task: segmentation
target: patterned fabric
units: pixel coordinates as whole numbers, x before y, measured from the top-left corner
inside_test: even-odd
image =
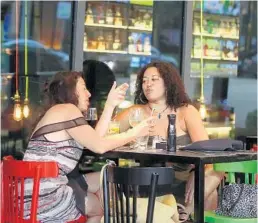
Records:
[[[44,135],[34,134],[30,140],[23,160],[32,161],[53,161],[57,162],[59,169],[59,174],[57,178],[46,178],[41,180],[40,185],[38,209],[38,221],[46,223],[64,223],[68,221],[75,220],[81,217],[81,213],[76,207],[76,202],[74,193],[72,188],[67,185],[68,181],[67,175],[75,168],[82,154],[83,148],[79,143],[72,139],[54,142],[48,141]],[[31,179],[26,179],[25,184],[25,195],[24,216],[25,218],[29,216],[31,203],[33,183]],[[44,126],[38,130],[40,130],[50,126]],[[49,129],[53,129],[52,125]],[[47,131],[43,131],[45,135]]]
[[[223,189],[222,196],[220,200],[219,206],[217,210],[216,209],[216,214],[226,216],[238,218],[256,218],[258,217],[257,210],[257,203],[258,185],[240,184],[229,184],[231,185],[226,185]]]

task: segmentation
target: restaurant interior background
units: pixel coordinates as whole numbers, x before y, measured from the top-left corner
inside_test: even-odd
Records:
[[[162,1],[118,0],[116,1],[88,1],[84,2],[52,1],[1,1],[1,147],[2,155],[12,152],[18,154],[26,148],[27,139],[34,119],[38,114],[45,85],[57,71],[66,70],[82,70],[82,64],[84,60],[94,59],[105,62],[114,73],[118,83],[129,82],[130,86],[126,99],[119,109],[126,107],[133,103],[134,93],[134,85],[137,73],[145,64],[155,60],[161,60],[171,63],[179,69],[188,94],[199,109],[208,132],[211,138],[236,137],[252,135],[257,135],[257,1],[203,1],[203,5],[198,1]],[[98,95],[95,100],[101,101],[97,110],[101,111],[109,86],[105,85],[105,72],[98,77]]]

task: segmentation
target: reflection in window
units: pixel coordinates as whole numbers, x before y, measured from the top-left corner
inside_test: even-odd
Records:
[[[43,88],[45,83],[52,75],[58,71],[70,69],[71,61],[72,37],[73,7],[73,2],[63,1],[5,1],[1,6],[1,63],[1,120],[2,124],[1,129],[1,138],[9,141],[5,145],[9,145],[18,150],[24,148],[26,142],[27,132],[31,131],[33,119],[37,116],[37,112],[38,106],[41,102]],[[22,107],[24,103],[26,85],[28,88],[29,107],[32,113],[28,118],[18,122],[13,120],[12,116],[14,104],[13,97],[16,91],[15,82],[16,84],[16,65],[18,69],[18,87]],[[25,69],[26,58],[25,53],[26,41],[27,39],[27,73]],[[16,24],[16,3],[18,11],[18,23]],[[8,146],[4,152],[3,149],[1,154],[10,153]],[[28,83],[26,84],[25,76],[28,75]],[[18,52],[16,52],[16,42],[18,43]],[[16,33],[16,26],[18,27],[18,33]],[[16,53],[18,56],[18,61],[16,61]],[[26,20],[26,12],[28,16]]]

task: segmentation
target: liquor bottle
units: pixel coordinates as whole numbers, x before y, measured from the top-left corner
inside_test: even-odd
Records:
[[[120,50],[121,49],[121,45],[120,36],[119,30],[115,30],[115,36],[113,46],[113,50]]]
[[[98,42],[98,48],[96,49],[101,50],[105,50],[105,42],[104,37],[102,29],[99,33],[98,40],[97,38]]]
[[[129,53],[133,53],[136,52],[136,49],[133,37],[131,36],[129,36],[128,39],[128,51]]]
[[[105,23],[104,16],[104,10],[103,5],[99,5],[97,9],[97,22],[100,24],[104,24]]]
[[[136,41],[136,46],[137,52],[142,52],[143,50],[143,46],[141,38],[141,36],[139,36],[137,42]]]
[[[129,22],[130,26],[135,26],[136,18],[136,13],[137,15],[135,8],[132,8],[130,12],[130,24]]]
[[[85,22],[86,24],[90,24],[94,23],[93,14],[91,6],[91,4],[89,3],[86,11],[86,15]]]
[[[197,20],[194,20],[194,26],[193,31],[194,33],[199,34],[200,32],[200,28],[199,24]]]
[[[122,19],[120,7],[116,7],[115,16],[114,24],[118,26],[122,26],[123,24],[122,23]]]
[[[151,52],[151,48],[150,37],[148,36],[147,35],[144,39],[144,48],[143,46],[144,52],[149,53]]]
[[[87,40],[87,35],[85,31],[84,33],[84,40],[83,49],[84,51],[87,50],[87,45],[88,41]]]
[[[106,24],[111,25],[113,25],[114,21],[113,12],[111,7],[108,7],[106,11]]]
[[[176,122],[175,124],[176,120],[176,115],[174,114],[169,114],[168,117],[168,121],[169,121],[168,125],[167,136],[167,151],[172,152],[176,152]]]
[[[209,56],[208,53],[209,48],[207,42],[207,40],[204,40],[203,53],[204,56]]]
[[[151,28],[151,26],[150,22],[151,16],[148,10],[144,13],[143,18],[143,23],[146,29],[147,28]]]
[[[113,33],[112,32],[108,32],[107,34],[106,41],[106,49],[108,50],[112,50],[113,48]]]

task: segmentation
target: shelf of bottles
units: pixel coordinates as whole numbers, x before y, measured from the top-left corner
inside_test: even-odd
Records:
[[[87,1],[86,4],[84,40],[84,52],[106,53],[119,54],[142,55],[146,56],[151,55],[152,22],[152,18],[153,10],[152,6],[131,4],[127,1],[118,2],[102,1]]]
[[[191,55],[191,77],[200,77],[200,63],[201,53],[203,53],[204,72],[204,76],[207,77],[215,76],[224,77],[236,76],[237,74],[238,51],[239,33],[239,15],[240,3],[236,1],[211,1],[205,0],[203,10],[203,30],[202,34],[203,42],[203,47],[201,47],[201,38],[200,15],[200,1],[194,1],[193,24],[193,41]]]

